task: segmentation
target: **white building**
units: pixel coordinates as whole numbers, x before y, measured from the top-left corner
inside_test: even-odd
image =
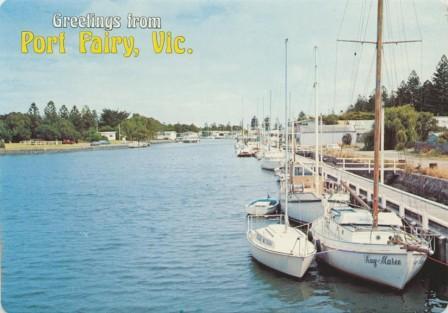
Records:
[[[177,136],[177,132],[175,131],[160,131],[162,132],[157,132],[156,137],[157,140],[166,140],[175,141]]]
[[[435,116],[435,118],[437,121],[437,126],[441,127],[448,128],[448,116]]]
[[[355,128],[356,133],[356,137],[352,138],[357,140],[355,141],[357,142],[364,142],[364,136],[368,133],[373,129],[374,121],[374,120],[345,120],[343,121],[339,121],[340,124],[351,125]]]
[[[319,126],[319,144],[326,146],[334,146],[342,144],[342,137],[347,134],[350,134],[352,138],[352,143],[355,143],[356,138],[357,134],[355,129],[353,125],[322,125],[322,133]],[[311,146],[315,144],[315,127],[308,125],[299,125],[297,128],[297,141],[298,145]]]
[[[116,131],[101,131],[103,132],[99,132],[101,136],[108,138],[106,139],[110,141],[112,140],[116,140]]]

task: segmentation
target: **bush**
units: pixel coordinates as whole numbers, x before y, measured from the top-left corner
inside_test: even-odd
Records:
[[[86,141],[90,142],[97,141],[101,140],[106,139],[105,137],[101,136],[102,135],[95,130],[97,129],[92,128],[88,130],[84,137]]]
[[[351,134],[347,133],[342,137],[342,140],[343,144],[348,146],[351,145],[352,141],[352,137]]]
[[[0,140],[0,148],[3,149],[5,148],[5,144],[3,140]]]

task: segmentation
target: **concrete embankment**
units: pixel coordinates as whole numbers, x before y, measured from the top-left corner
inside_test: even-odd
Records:
[[[28,145],[22,147],[6,148],[0,149],[0,155],[14,155],[31,154],[54,153],[76,152],[83,151],[113,150],[120,149],[127,149],[129,143],[117,143],[102,145],[91,146],[89,143],[81,143],[83,144],[67,145],[38,145],[34,146]],[[174,141],[166,140],[151,140],[150,143],[153,144],[171,143]]]
[[[52,146],[51,148],[41,147],[36,148],[18,149],[10,149],[12,150],[4,149],[0,149],[0,155],[14,155],[31,154],[54,153],[76,152],[83,151],[111,150],[128,148],[128,144],[109,144],[111,145],[106,145],[92,146],[88,145],[69,147],[60,147],[62,148]]]
[[[385,182],[386,184],[401,190],[417,195],[433,201],[448,205],[448,180],[440,178],[414,173],[403,171],[397,171],[395,172],[386,170],[385,177]],[[366,167],[366,171],[351,171],[354,173],[361,176],[372,179],[373,175],[373,171],[369,172],[366,165],[359,164],[355,167]],[[342,161],[336,157],[326,155],[323,160],[328,164],[336,166]],[[304,156],[313,158],[313,153],[311,151]],[[347,172],[351,170],[346,167]]]

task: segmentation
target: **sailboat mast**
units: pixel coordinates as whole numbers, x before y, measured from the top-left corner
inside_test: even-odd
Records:
[[[374,175],[373,179],[374,183],[373,190],[373,227],[377,227],[378,223],[379,201],[379,177],[380,155],[381,133],[381,114],[382,108],[381,99],[382,101],[381,86],[382,55],[383,43],[382,34],[383,28],[383,0],[378,0],[377,21],[377,40],[376,63],[376,78],[375,101],[375,117],[374,140]]]
[[[318,67],[317,62],[318,52],[318,48],[316,45],[314,48],[314,60],[315,58],[314,75],[315,80],[314,83],[314,91],[315,113],[315,120],[314,118],[315,126],[315,170],[314,181],[316,192],[318,195],[320,193],[319,182],[319,140],[318,135],[319,137],[318,130],[319,125],[318,108]]]
[[[288,182],[289,171],[288,166],[289,159],[288,146],[288,103],[287,80],[287,46],[288,40],[286,37],[285,42],[285,182],[284,180],[285,188],[285,230],[286,232],[288,225],[289,227],[288,210],[288,191],[289,187]]]
[[[269,130],[268,137],[268,149],[270,152],[271,144],[271,139],[272,121],[272,90],[270,90],[269,97],[269,127],[268,132]]]

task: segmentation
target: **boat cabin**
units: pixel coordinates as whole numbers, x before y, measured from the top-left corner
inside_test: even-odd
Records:
[[[311,168],[306,167],[301,164],[294,164],[293,167],[292,184],[292,188],[294,192],[303,192],[310,191],[310,189],[314,189],[314,173]]]
[[[347,206],[345,207],[332,208],[330,211],[330,219],[332,219],[334,223],[330,223],[330,229],[338,238],[346,241],[363,243],[372,242],[379,244],[387,244],[400,233],[403,226],[402,220],[394,213],[390,212],[380,212],[378,215],[378,227],[374,230],[372,229],[373,221],[373,217],[370,211],[363,209],[357,209]]]

